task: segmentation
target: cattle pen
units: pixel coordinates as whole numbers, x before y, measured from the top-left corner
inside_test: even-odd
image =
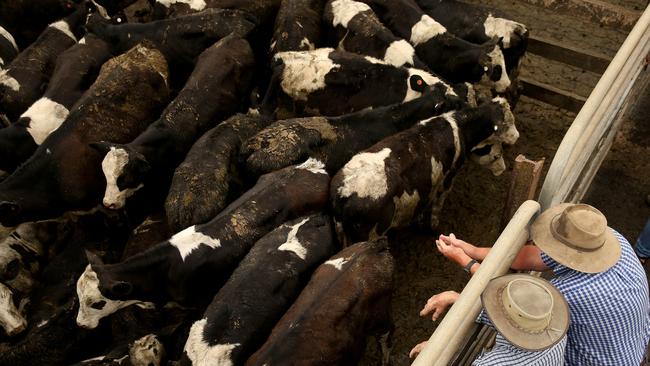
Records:
[[[629,122],[639,99],[646,93],[650,80],[647,70],[650,45],[650,6],[642,13],[637,13],[622,6],[590,1],[537,1],[531,0],[527,2],[537,6],[545,5],[557,13],[570,11],[583,12],[585,17],[590,17],[602,26],[612,26],[629,31],[625,40],[611,60],[603,54],[535,35],[535,26],[531,27],[531,40],[529,52],[563,64],[582,68],[584,72],[603,73],[587,98],[558,88],[546,83],[529,79],[527,75],[522,76],[523,94],[554,106],[577,113],[565,134],[546,173],[546,177],[539,193],[539,202],[529,201],[523,204],[495,242],[493,250],[478,271],[466,285],[460,297],[440,323],[431,337],[429,343],[412,365],[469,365],[490,337],[473,322],[481,308],[479,296],[489,279],[506,272],[515,255],[528,238],[528,225],[538,212],[560,202],[599,201],[589,196],[590,188],[618,133],[618,140],[622,139],[619,132],[623,123]],[[496,6],[508,7],[504,2],[496,1]],[[631,241],[636,237],[627,237]]]

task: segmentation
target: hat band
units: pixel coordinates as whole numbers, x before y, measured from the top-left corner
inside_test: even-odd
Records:
[[[562,213],[561,213],[554,216],[551,220],[549,224],[551,233],[554,238],[559,241],[571,248],[579,251],[586,252],[592,252],[600,249],[604,245],[605,241],[604,239],[598,246],[591,248],[583,247],[575,245],[566,237],[558,232],[555,224]]]
[[[553,297],[547,288],[541,287],[547,293],[551,300],[551,305],[549,310],[546,314],[539,316],[535,316],[527,312],[515,303],[512,300],[510,293],[511,284],[517,281],[533,282],[528,280],[513,280],[502,290],[501,297],[502,305],[511,324],[517,328],[530,333],[538,333],[543,331],[549,326],[551,319],[551,310],[553,306]]]

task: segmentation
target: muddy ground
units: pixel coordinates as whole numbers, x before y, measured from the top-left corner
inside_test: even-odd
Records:
[[[521,136],[517,144],[506,152],[509,170],[497,177],[471,163],[467,163],[459,174],[444,207],[438,232],[407,231],[395,234],[391,239],[392,250],[397,262],[396,285],[393,295],[393,315],[396,328],[391,362],[396,366],[409,365],[408,353],[412,346],[429,337],[438,323],[419,317],[418,312],[431,295],[446,290],[461,290],[469,278],[460,268],[450,263],[435,250],[431,238],[439,232],[453,233],[466,240],[486,246],[492,245],[500,233],[500,221],[509,182],[513,159],[520,153],[531,159],[545,158],[544,176],[566,131],[575,117],[575,114],[523,96],[514,110]],[[608,218],[610,225],[619,230],[632,244],[650,215],[650,206],[645,201],[650,192],[650,123],[646,117],[650,104],[650,87],[647,87],[635,103],[636,107],[625,119],[612,148],[584,201],[601,209]],[[502,11],[512,14],[511,18],[528,24],[532,34],[537,30],[545,36],[565,41],[580,47],[612,57],[625,38],[626,32],[620,30],[603,28],[588,21],[576,19],[575,15],[554,14],[520,2],[496,0],[475,0],[471,2],[495,5]],[[522,75],[555,85],[587,97],[598,80],[598,75],[532,55],[523,63]],[[378,365],[377,347],[370,341],[362,365]],[[610,1],[616,4],[643,7],[646,1]]]

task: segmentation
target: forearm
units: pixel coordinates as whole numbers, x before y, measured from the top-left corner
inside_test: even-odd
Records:
[[[524,270],[541,271],[545,271],[549,269],[546,265],[541,258],[541,250],[537,246],[533,245],[525,245],[519,252],[515,258],[511,266],[512,270]]]
[[[488,247],[488,248],[472,246],[467,249],[467,254],[472,258],[479,261],[483,261],[490,251],[491,248]]]

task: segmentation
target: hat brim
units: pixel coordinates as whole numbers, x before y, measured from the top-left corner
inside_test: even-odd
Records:
[[[580,272],[589,273],[597,273],[605,271],[615,265],[619,260],[621,253],[621,249],[620,244],[612,231],[608,228],[605,234],[605,240],[603,246],[593,251],[584,251],[570,247],[555,238],[550,229],[553,218],[560,214],[568,207],[574,205],[569,203],[560,204],[548,209],[541,213],[531,226],[531,237],[534,242],[540,249],[554,260],[565,266]]]
[[[569,311],[567,302],[559,291],[548,282],[540,278],[527,274],[512,274],[499,277],[490,281],[481,295],[481,300],[487,314],[495,327],[502,336],[512,344],[519,348],[530,351],[538,351],[551,347],[562,339],[568,330],[569,324]],[[502,293],[509,282],[517,279],[524,279],[533,281],[549,290],[553,298],[553,306],[551,320],[548,327],[544,330],[540,332],[530,332],[515,326],[506,313],[501,301]]]

